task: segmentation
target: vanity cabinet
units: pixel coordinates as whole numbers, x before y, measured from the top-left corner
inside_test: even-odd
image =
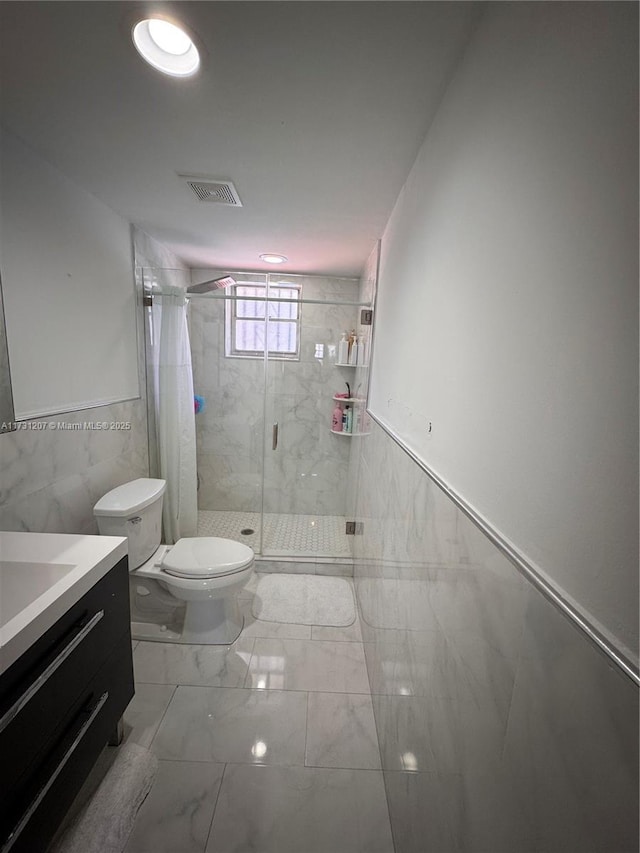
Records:
[[[134,692],[131,641],[127,558],[123,557],[75,603],[0,676],[0,754],[2,758],[0,789],[0,853],[32,853],[45,851],[58,826],[102,749],[115,729]]]

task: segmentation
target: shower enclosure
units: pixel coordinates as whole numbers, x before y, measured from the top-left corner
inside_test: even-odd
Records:
[[[361,326],[361,310],[371,307],[358,301],[358,279],[238,272],[223,270],[144,270],[145,293],[159,292],[167,276],[185,288],[228,275],[236,284],[207,293],[189,294],[189,323],[194,384],[198,487],[198,535],[233,538],[251,545],[265,569],[269,560],[285,569],[291,561],[315,563],[318,572],[324,563],[328,571],[350,573],[351,555],[350,538],[346,533],[350,449],[355,436],[366,429],[364,406],[365,388],[358,387],[359,367],[338,362],[341,333],[356,330],[362,336],[361,363],[368,358],[370,326]],[[351,408],[352,433],[331,430],[332,413],[336,405],[341,409]],[[155,346],[152,311],[146,311],[147,353]],[[150,405],[151,471],[154,475],[154,420]],[[337,402],[333,395],[346,395]]]

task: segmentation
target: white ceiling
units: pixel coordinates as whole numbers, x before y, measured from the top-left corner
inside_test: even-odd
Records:
[[[0,3],[0,117],[3,123],[67,175],[136,225],[169,246],[190,265],[253,270],[266,267],[256,257],[264,251],[288,255],[288,272],[320,272],[338,275],[357,275],[386,222],[477,16],[478,3],[448,2],[184,2],[159,4],[193,28],[209,52],[203,69],[194,79],[176,80],[157,73],[140,59],[130,41],[128,20],[133,10],[152,7],[128,2],[5,2]],[[199,202],[177,173],[208,175],[233,180],[244,205],[237,209]]]

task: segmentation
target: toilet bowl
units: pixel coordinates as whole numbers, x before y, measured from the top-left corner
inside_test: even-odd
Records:
[[[237,593],[252,575],[255,554],[249,546],[232,540],[215,537],[197,537],[181,538],[174,546],[160,545],[162,500],[166,485],[165,480],[142,478],[118,487],[102,497],[93,508],[100,534],[126,536],[129,541],[129,566],[131,578],[152,581],[179,603],[184,602],[186,606],[181,641],[208,644],[230,644],[240,635],[244,620],[237,604]]]
[[[187,603],[181,640],[196,643],[230,644],[239,636],[243,626],[243,618],[239,611],[237,593],[249,579],[253,571],[254,553],[248,546],[231,540],[214,537],[182,538],[173,546],[161,545],[150,559],[132,573],[132,578],[145,578],[154,580],[177,600]]]

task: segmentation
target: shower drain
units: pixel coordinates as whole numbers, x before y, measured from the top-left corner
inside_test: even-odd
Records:
[[[245,528],[240,531],[241,535],[245,535],[246,536],[251,535],[255,533],[254,529],[249,528]]]

